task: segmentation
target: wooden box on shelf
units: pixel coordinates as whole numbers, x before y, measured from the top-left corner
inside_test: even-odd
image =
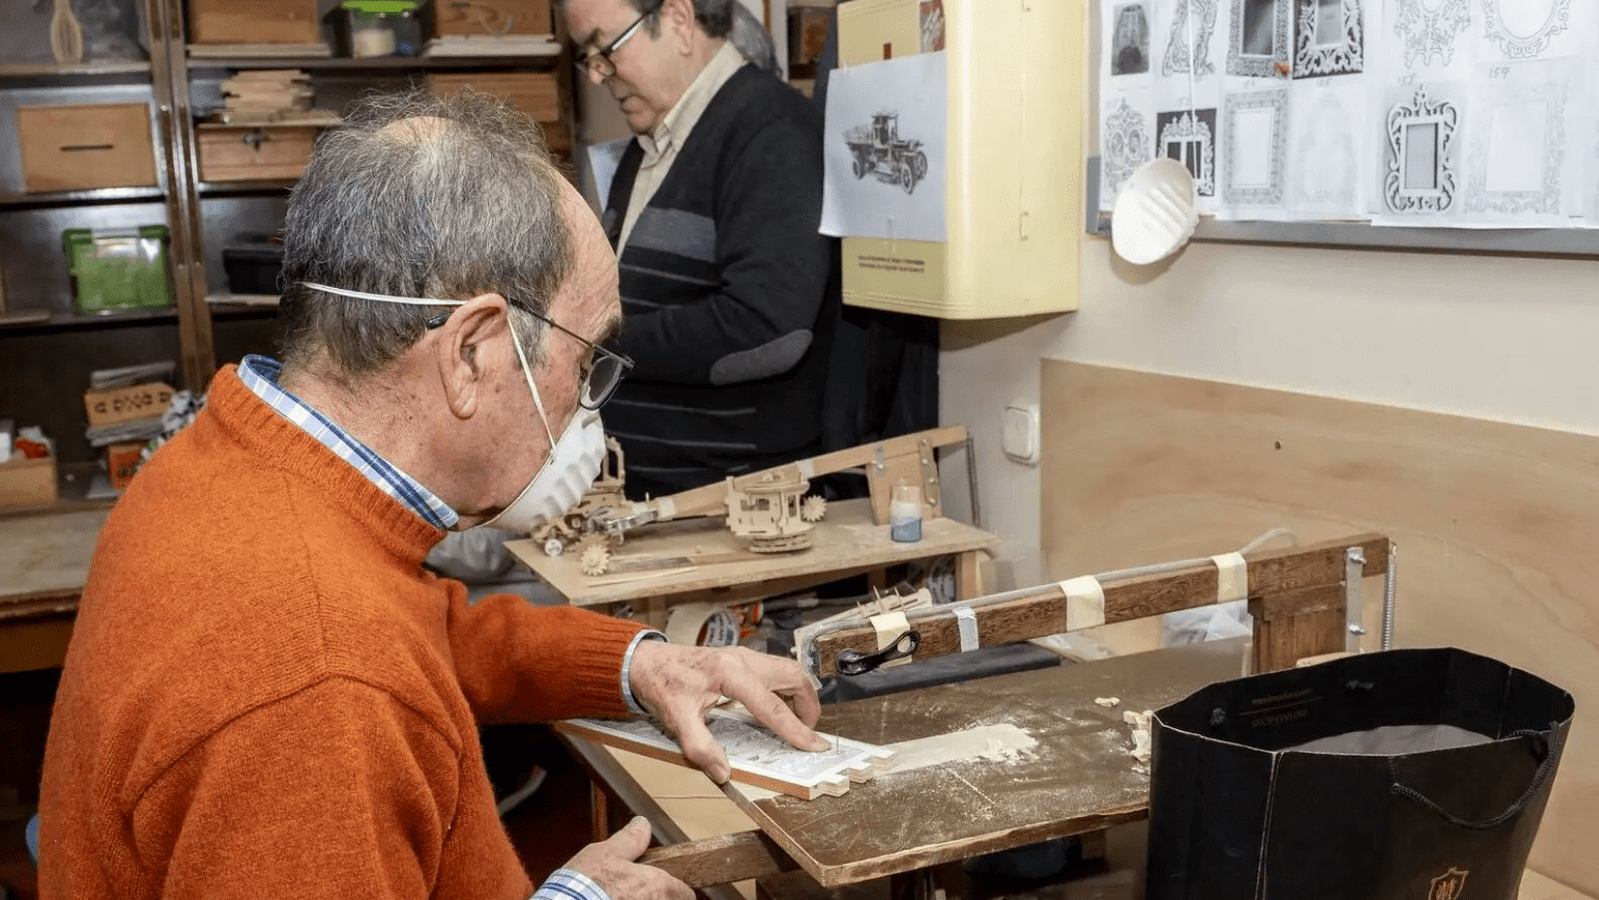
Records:
[[[319,128],[311,125],[242,126],[204,123],[197,127],[201,180],[207,182],[296,179],[304,172]]]
[[[129,441],[110,444],[105,449],[109,481],[112,488],[120,491],[126,488],[142,464],[142,455],[146,442],[142,441]]]
[[[435,94],[442,97],[451,96],[468,87],[501,98],[540,123],[560,121],[561,115],[559,88],[555,74],[546,72],[497,72],[493,73],[432,73],[427,76],[428,88]]]
[[[189,0],[190,41],[194,43],[290,43],[313,42],[322,40],[318,0],[194,0]]]
[[[144,103],[120,104],[49,105],[19,106],[16,111],[25,189],[31,193],[119,187],[155,187],[157,180],[148,105]]]
[[[84,397],[87,421],[90,426],[100,426],[161,416],[165,411],[175,391],[170,385],[159,382],[149,382],[127,386],[86,391]]]
[[[0,509],[49,505],[58,501],[59,497],[54,458],[29,459],[20,451],[15,451],[9,460],[0,463]]]
[[[429,6],[432,25],[432,37],[495,35],[547,35],[553,33],[550,0],[434,0]]]

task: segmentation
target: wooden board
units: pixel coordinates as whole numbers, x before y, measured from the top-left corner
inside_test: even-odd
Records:
[[[851,784],[869,781],[881,767],[892,761],[894,754],[879,747],[828,735],[821,735],[833,744],[832,749],[816,753],[793,748],[747,716],[736,715],[714,710],[707,723],[712,735],[726,752],[733,780],[805,800],[826,796],[841,796],[849,790]],[[677,743],[650,722],[575,719],[554,723],[557,731],[684,766],[692,765],[681,753]]]
[[[1258,641],[1257,672],[1290,667],[1302,656],[1340,649],[1345,551],[1358,546],[1363,552],[1365,578],[1387,572],[1387,539],[1362,533],[1297,548],[1256,550],[1247,557],[1247,578],[1252,597],[1271,596],[1270,604],[1257,604],[1253,612],[1262,623],[1326,610],[1335,619],[1331,649],[1312,642],[1324,629],[1308,628],[1306,635],[1292,634],[1280,641]],[[968,604],[934,606],[909,613],[910,624],[921,636],[914,658],[922,659],[959,652],[960,640],[956,609],[971,608],[982,645],[1004,644],[1081,630],[1084,626],[1071,619],[1063,587],[1047,584],[974,599]],[[1094,622],[1119,623],[1218,602],[1218,568],[1206,559],[1163,573],[1108,578],[1100,582],[1104,595],[1102,611]],[[844,649],[866,654],[877,649],[875,630],[868,624],[841,623],[807,641],[807,634],[796,635],[807,663],[820,678],[838,673],[838,656]]]
[[[85,583],[99,532],[109,512],[109,507],[79,511],[0,519],[0,619],[44,603],[50,607],[36,612],[60,612],[64,603],[73,609]]]
[[[1575,693],[1579,711],[1532,857],[1534,867],[1590,894],[1599,893],[1599,858],[1589,848],[1599,827],[1599,717],[1589,714],[1599,698],[1599,554],[1593,553],[1593,535],[1599,532],[1599,438],[1304,395],[1048,360],[1043,363],[1042,544],[1055,577],[1235,549],[1270,527],[1290,526],[1307,542],[1365,530],[1381,532],[1397,542],[1397,646],[1452,645],[1487,654],[1540,675]]]
[[[1026,731],[1037,745],[1025,751],[882,774],[841,796],[805,801],[732,784],[727,791],[754,821],[823,886],[837,886],[1147,817],[1148,775],[1135,771],[1130,730],[1121,718],[1124,711],[1159,708],[1211,682],[1237,676],[1242,642],[1231,641],[1030,671],[825,706],[820,729],[880,746],[1004,723]],[[1095,697],[1118,696],[1122,702],[1116,710],[1099,707]]]
[[[873,525],[869,502],[863,499],[829,504],[827,518],[813,531],[813,546],[805,551],[766,555],[762,558],[670,570],[655,577],[645,577],[599,586],[581,572],[576,554],[548,557],[538,543],[525,539],[507,542],[507,549],[575,605],[591,606],[668,597],[673,603],[708,598],[732,603],[755,596],[765,597],[904,562],[995,547],[1000,539],[984,531],[946,518],[925,520],[921,542],[897,543],[889,537],[889,525]],[[628,554],[675,556],[738,552],[746,548],[716,520],[699,519],[646,526],[630,532],[622,551]]]

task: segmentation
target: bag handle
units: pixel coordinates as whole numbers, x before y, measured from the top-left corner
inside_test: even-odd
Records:
[[[1406,798],[1435,813],[1452,825],[1473,830],[1488,830],[1508,821],[1521,813],[1555,771],[1561,751],[1561,747],[1552,747],[1541,731],[1528,729],[1514,732],[1505,736],[1511,738],[1526,738],[1533,744],[1533,756],[1542,758],[1541,763],[1524,793],[1499,814],[1489,819],[1474,821],[1464,819],[1451,813],[1413,788],[1400,784],[1397,768],[1392,757],[1388,762],[1394,778],[1392,793]],[[1550,724],[1550,732],[1559,726],[1557,721]]]

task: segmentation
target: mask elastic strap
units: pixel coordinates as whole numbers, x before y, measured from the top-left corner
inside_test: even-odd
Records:
[[[462,306],[466,302],[460,300],[431,298],[406,298],[344,289],[311,282],[299,282],[302,286],[339,296],[405,305]],[[515,350],[549,440],[552,453],[556,443],[538,390],[511,315],[508,302],[507,322],[510,329]]]

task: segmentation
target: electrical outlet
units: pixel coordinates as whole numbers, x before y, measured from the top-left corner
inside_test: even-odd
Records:
[[[1037,403],[1025,401],[1013,401],[1004,409],[1001,426],[1001,446],[1008,459],[1026,465],[1037,465],[1040,460],[1040,430],[1039,409]]]

